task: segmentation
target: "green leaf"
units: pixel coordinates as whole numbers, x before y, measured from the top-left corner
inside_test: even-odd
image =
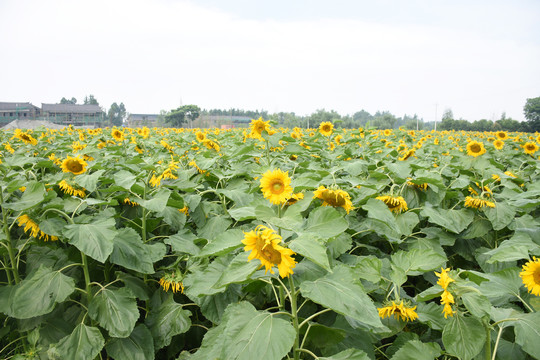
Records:
[[[358,275],[361,278],[376,284],[381,280],[382,261],[378,258],[374,256],[361,256],[363,257],[358,257],[358,261],[354,267],[355,271]]]
[[[57,344],[50,347],[47,353],[50,359],[60,360],[64,359],[81,360],[93,360],[101,351],[105,342],[98,328],[87,326],[81,323],[74,330],[71,334],[65,337]]]
[[[100,262],[104,263],[112,252],[114,247],[113,244],[113,240],[117,233],[115,229],[115,220],[110,218],[108,219],[101,219],[88,224],[74,224],[66,225],[62,233],[69,239],[69,243],[73,245],[78,249],[87,255]]]
[[[325,269],[330,270],[330,265],[328,260],[328,256],[326,250],[326,246],[322,242],[316,235],[308,233],[304,233],[306,234],[301,234],[295,239],[288,243],[288,247],[292,250],[308,259],[317,264]]]
[[[254,358],[269,360],[281,360],[291,350],[295,337],[294,329],[288,320],[284,320],[265,311],[257,311],[250,303],[241,302],[228,306],[220,324],[206,333],[200,348],[191,358],[191,360],[223,359],[250,360]]]
[[[391,256],[392,262],[393,264],[401,269],[408,275],[420,275],[426,272],[441,268],[446,263],[447,259],[443,256],[431,249],[415,249],[408,251],[399,251]]]
[[[190,321],[191,312],[187,310],[183,310],[182,305],[175,302],[171,293],[164,302],[158,301],[153,301],[151,308],[145,323],[149,328],[154,340],[155,349],[160,349],[170,344],[171,340],[173,336],[187,332],[191,326],[191,319]]]
[[[474,317],[465,317],[457,313],[450,320],[443,330],[442,335],[442,340],[446,350],[450,354],[464,360],[468,360],[472,359],[480,353],[486,341],[486,331],[480,320]]]
[[[88,313],[90,317],[98,322],[100,326],[106,329],[111,337],[124,338],[130,335],[139,316],[139,313],[136,301],[128,290],[124,288],[117,290],[110,290],[106,288],[98,292],[92,299],[88,307]]]
[[[204,247],[197,256],[201,257],[212,256],[217,256],[225,254],[244,245],[241,242],[244,237],[243,231],[239,229],[229,229],[223,233],[219,234]]]
[[[154,274],[154,270],[153,263],[161,259],[165,255],[166,251],[165,246],[160,243],[155,244],[151,246],[143,243],[138,233],[133,228],[123,228],[117,232],[117,234],[114,238],[113,250],[110,257],[110,261],[113,263],[144,274]],[[159,253],[153,251],[152,247],[157,245],[160,249]]]
[[[198,231],[198,236],[202,238],[210,240],[215,238],[219,235],[226,231],[232,223],[231,219],[221,216],[216,216],[208,219],[206,223],[203,228]]]
[[[130,190],[133,185],[136,181],[136,175],[129,172],[125,170],[120,170],[120,171],[114,173],[114,180],[115,184],[122,187],[127,190]]]
[[[453,210],[449,210],[438,208],[434,208],[427,203],[425,207],[421,212],[421,215],[428,217],[430,222],[441,226],[454,233],[459,233],[467,228],[468,226],[474,219],[473,212],[467,209]]]
[[[200,307],[200,309],[203,315],[214,324],[220,323],[224,312],[228,305],[237,302],[242,294],[239,290],[239,285],[233,285],[227,287],[226,291],[224,292],[212,295],[205,295],[191,299]]]
[[[438,358],[442,354],[442,350],[438,344],[433,342],[427,343],[423,343],[419,340],[410,340],[403,346],[392,356],[391,360],[432,360]]]
[[[113,338],[106,346],[107,355],[116,360],[152,360],[155,358],[154,351],[154,344],[152,338],[152,334],[144,324],[139,324],[127,338]]]
[[[519,320],[515,324],[515,342],[521,346],[523,350],[532,356],[538,358],[540,351],[540,312],[536,312],[519,315]]]
[[[16,211],[21,211],[26,210],[40,203],[44,200],[46,192],[45,188],[43,184],[39,182],[30,182],[26,185],[26,189],[25,191],[20,199],[13,203],[2,203],[2,207],[12,209]]]
[[[406,236],[411,235],[414,228],[419,223],[419,219],[417,214],[413,212],[405,212],[396,216],[395,220],[398,228],[401,235],[405,235]]]
[[[84,187],[84,188],[90,192],[96,191],[95,190],[100,177],[104,172],[105,174],[105,170],[99,170],[91,174],[84,174],[78,175],[74,178],[76,183],[80,186]]]
[[[249,207],[242,207],[230,209],[228,211],[229,214],[234,220],[239,221],[244,221],[250,219],[254,219],[256,218],[255,207],[251,207],[247,206]]]
[[[470,292],[462,295],[461,296],[463,303],[470,313],[478,318],[481,318],[487,315],[488,316],[490,315],[491,305],[489,299],[485,296],[481,294],[474,292]]]
[[[526,233],[517,233],[509,239],[502,242],[497,248],[483,254],[490,256],[488,263],[513,261],[523,259],[529,259],[529,252],[537,252],[540,248],[540,246],[533,242]]]
[[[231,260],[230,256],[223,256],[217,258],[204,269],[198,269],[190,273],[185,277],[183,282],[185,286],[185,294],[193,300],[195,298],[202,295],[211,295],[225,291],[225,288],[216,288],[215,285],[224,273]]]
[[[164,240],[164,243],[170,245],[173,251],[181,253],[185,253],[191,255],[196,255],[200,252],[200,248],[193,242],[198,238],[188,229],[183,229],[174,235],[172,235]]]
[[[220,288],[224,286],[228,285],[232,283],[238,283],[246,281],[260,266],[260,261],[252,261],[248,262],[249,253],[245,252],[242,252],[235,257],[229,264],[223,273],[214,286],[216,288]]]
[[[33,273],[27,278],[12,288],[8,315],[18,319],[26,319],[50,313],[54,308],[55,304],[63,302],[75,289],[75,283],[73,278],[67,276],[58,271],[54,271],[51,269],[42,265],[38,270]]]
[[[519,296],[520,290],[522,283],[519,273],[520,269],[514,267],[513,268],[509,268],[493,273],[486,274],[470,271],[472,273],[489,280],[480,282],[479,289],[482,294],[491,300],[494,305],[506,305],[509,300]]]
[[[311,211],[306,223],[302,232],[306,232],[315,234],[323,239],[333,237],[338,235],[345,231],[348,227],[348,223],[341,213],[332,207],[324,206]]]
[[[347,349],[336,354],[328,357],[320,357],[317,359],[322,360],[370,360],[370,358],[364,351],[356,349]]]
[[[167,203],[171,194],[171,191],[167,189],[161,188],[158,192],[152,195],[152,199],[148,200],[140,200],[138,201],[140,205],[148,210],[157,212],[159,213],[164,211],[167,205]]]
[[[379,317],[378,312],[373,302],[365,292],[363,288],[359,283],[354,272],[351,268],[342,265],[333,269],[333,273],[328,274],[313,281],[305,281],[300,286],[300,290],[303,296],[338,313],[351,318],[372,327],[379,328],[383,327]]]
[[[515,208],[507,203],[501,202],[497,202],[495,208],[487,208],[483,211],[492,224],[494,230],[500,230],[504,228],[510,224],[514,218],[516,214]]]

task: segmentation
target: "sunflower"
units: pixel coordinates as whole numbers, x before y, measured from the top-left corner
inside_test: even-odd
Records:
[[[262,117],[256,120],[253,118],[250,124],[250,134],[249,136],[253,138],[261,139],[262,137],[263,132],[265,131],[270,134],[270,128],[269,121],[264,121]]]
[[[206,140],[206,136],[205,133],[204,133],[200,131],[197,132],[196,133],[196,137],[197,141],[202,142],[205,140]]]
[[[539,149],[538,145],[534,142],[528,142],[523,145],[523,146],[525,154],[533,155]]]
[[[504,174],[508,176],[513,178],[517,178],[517,176],[511,172],[509,171],[505,171]]]
[[[522,270],[519,275],[522,279],[525,286],[529,290],[527,291],[533,294],[533,295],[540,296],[540,260],[533,256],[533,260],[526,263],[522,266]]]
[[[150,133],[150,129],[149,128],[145,126],[145,127],[137,129],[137,134],[145,139],[149,137]]]
[[[496,132],[496,137],[500,140],[504,140],[508,139],[509,136],[508,136],[507,132],[503,131],[500,131]]]
[[[304,198],[304,194],[300,192],[299,193],[293,194],[291,196],[286,202],[285,204],[288,205],[292,205],[296,203],[298,201]]]
[[[204,146],[208,148],[208,149],[212,149],[218,152],[220,151],[220,147],[218,143],[212,140],[208,139],[207,139],[203,141]]]
[[[469,141],[466,147],[467,151],[467,155],[475,157],[479,156],[485,153],[486,151],[484,147],[483,142],[471,141]]]
[[[445,291],[450,283],[456,281],[447,274],[451,270],[448,268],[446,269],[442,268],[440,273],[435,272],[435,274],[439,279],[436,283],[441,286]]]
[[[502,150],[504,146],[504,141],[503,141],[499,139],[498,139],[494,141],[493,144],[495,148],[495,149],[500,150]]]
[[[38,141],[34,138],[27,132],[24,132],[19,129],[16,129],[14,134],[13,138],[17,138],[22,141],[26,144],[37,145]]]
[[[189,216],[189,208],[186,206],[182,207],[184,208],[178,209],[178,211],[186,215],[187,216]]]
[[[340,207],[344,208],[348,214],[351,209],[353,209],[352,203],[350,199],[350,195],[346,191],[338,189],[328,189],[321,185],[314,193],[314,198],[317,198],[323,200],[323,206],[327,206]]]
[[[121,131],[117,129],[113,129],[111,132],[112,137],[117,141],[119,141],[119,142],[124,140],[124,133]]]
[[[78,188],[74,187],[66,182],[67,181],[63,180],[58,183],[59,187],[64,193],[82,198],[86,196],[85,190],[87,189],[82,188]]]
[[[393,301],[385,306],[381,308],[377,308],[379,315],[383,319],[392,315],[397,319],[401,319],[403,321],[412,321],[417,320],[418,316],[415,310],[416,306],[412,307],[404,305],[403,300],[398,305]]]
[[[291,180],[288,175],[288,172],[284,172],[278,168],[274,170],[269,170],[264,174],[260,181],[260,187],[263,193],[264,197],[274,204],[283,204],[292,196],[293,192],[293,188],[290,186]]]
[[[129,205],[133,207],[137,206],[141,205],[140,204],[136,202],[129,199],[129,197],[126,197],[123,201],[123,203]]]
[[[404,150],[401,152],[402,156],[397,159],[400,161],[404,161],[408,159],[412,156],[414,157],[416,149],[412,148],[414,149]]]
[[[376,199],[383,201],[388,207],[392,212],[399,213],[403,211],[407,211],[408,209],[407,204],[403,197],[401,196],[397,197],[389,195],[382,195],[384,196],[380,196],[376,197]]]
[[[326,136],[330,136],[333,132],[333,128],[334,128],[333,124],[330,122],[322,122],[319,127],[319,131],[322,135]]]
[[[82,173],[86,172],[86,167],[88,164],[82,159],[78,156],[75,158],[69,156],[64,160],[62,161],[61,165],[61,169],[65,172],[70,172],[76,175],[82,174]]]
[[[260,224],[256,229],[249,232],[244,232],[244,238],[241,242],[245,245],[244,250],[251,251],[247,261],[250,261],[255,258],[261,260],[261,267],[265,265],[265,273],[269,272],[274,275],[272,267],[277,266],[279,271],[279,275],[283,278],[293,274],[292,269],[296,266],[296,262],[291,256],[296,254],[290,249],[278,245],[282,242],[282,237],[273,230]]]
[[[468,196],[465,199],[465,204],[464,202],[465,207],[468,207],[477,209],[485,207],[495,208],[496,206],[494,202],[481,198],[479,198]]]
[[[166,274],[159,280],[159,284],[163,289],[165,292],[169,292],[169,288],[171,289],[173,293],[179,292],[183,293],[184,291],[184,287],[182,281],[183,278],[181,274],[173,273],[171,274]]]
[[[27,233],[30,229],[30,235],[35,238],[43,239],[45,241],[49,240],[54,241],[58,240],[58,237],[44,233],[39,227],[40,226],[27,215],[23,214],[17,218],[18,225],[21,227],[24,225],[24,232]]]

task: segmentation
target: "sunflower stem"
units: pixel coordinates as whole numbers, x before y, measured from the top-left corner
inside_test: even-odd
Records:
[[[81,255],[83,271],[85,280],[85,287],[87,299],[87,305],[89,306],[92,299],[91,286],[90,276],[89,274],[88,261],[86,255],[81,250]]]
[[[297,301],[295,287],[294,282],[292,276],[289,276],[290,295],[291,311],[293,321],[293,325],[296,333],[295,340],[293,347],[293,355],[295,360],[299,360],[300,343],[299,334],[299,327],[297,309]]]
[[[491,360],[495,360],[496,358],[496,356],[497,350],[504,326],[499,326],[499,329],[496,340],[493,350],[493,352]]]
[[[8,227],[8,216],[6,208],[2,206],[2,212],[3,228],[6,239],[8,254],[10,261],[11,269],[15,283],[16,284],[20,283],[20,278],[18,273],[18,269],[16,265],[12,241],[10,234],[10,231]],[[3,193],[3,189],[0,189],[0,203],[4,203]]]
[[[485,354],[485,360],[491,360],[491,329],[490,325],[484,322],[484,326],[486,331],[486,335]]]

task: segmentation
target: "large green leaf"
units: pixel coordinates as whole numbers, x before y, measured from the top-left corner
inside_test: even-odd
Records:
[[[383,327],[379,317],[378,312],[373,302],[365,292],[362,286],[360,285],[354,272],[351,268],[342,265],[333,269],[333,273],[328,274],[313,281],[305,281],[300,286],[300,290],[303,296],[336,312],[372,327],[379,328]]]
[[[500,230],[504,228],[510,224],[514,218],[516,214],[515,208],[507,203],[501,202],[497,202],[495,208],[487,208],[483,211],[492,224],[494,230]]]
[[[415,249],[408,251],[399,251],[392,255],[391,259],[393,264],[403,270],[408,275],[420,275],[427,271],[438,269],[446,263],[447,259],[443,256],[431,249]]]
[[[503,241],[497,248],[483,254],[490,256],[488,263],[501,262],[506,262],[524,259],[529,259],[529,252],[538,253],[540,246],[533,242],[526,233],[516,233],[512,238]]]
[[[326,206],[317,208],[310,213],[304,228],[301,232],[307,232],[315,234],[321,238],[328,238],[336,236],[345,231],[348,227],[348,223],[341,213],[332,207]]]
[[[180,231],[176,234],[172,235],[164,240],[164,243],[170,245],[173,251],[177,252],[184,253],[191,255],[196,255],[200,252],[200,248],[193,242],[198,238],[188,229],[186,228]]]
[[[183,309],[182,305],[175,302],[171,293],[163,302],[153,299],[151,308],[145,323],[149,328],[154,340],[155,349],[160,349],[165,346],[169,345],[173,336],[184,333],[191,327],[191,312]]]
[[[485,344],[486,336],[486,331],[479,319],[472,317],[465,317],[457,313],[450,320],[443,330],[442,335],[442,340],[447,352],[452,355],[464,360],[468,360],[472,359],[479,354]]]
[[[106,288],[98,292],[92,299],[88,307],[88,313],[90,317],[98,322],[100,326],[108,330],[110,336],[120,338],[124,338],[130,335],[139,316],[137,304],[131,293],[125,288],[114,290]]]
[[[106,350],[108,355],[115,360],[152,360],[155,358],[154,349],[154,344],[152,338],[152,334],[144,324],[138,324],[128,338],[113,338],[106,346]]]
[[[410,340],[403,346],[392,356],[391,360],[432,360],[437,358],[441,355],[442,351],[440,347],[437,343],[432,342],[428,343],[423,343],[418,340]]]
[[[104,263],[112,252],[113,250],[113,240],[117,233],[115,229],[115,220],[110,218],[108,219],[100,219],[88,224],[74,224],[66,225],[62,233],[69,239],[69,243],[73,245],[78,249],[87,255],[100,262]]]
[[[171,194],[171,191],[167,189],[161,188],[157,193],[153,194],[151,199],[147,200],[139,200],[138,203],[143,207],[150,211],[161,212],[165,210],[168,201]]]
[[[364,351],[357,349],[347,349],[336,354],[328,357],[320,357],[317,359],[322,360],[368,360],[371,358]]]
[[[190,359],[195,360],[219,359],[242,360],[251,360],[255,357],[259,359],[272,360],[281,360],[291,350],[295,337],[295,332],[290,322],[265,311],[257,311],[250,303],[241,302],[229,306],[226,310],[220,325],[207,332],[199,349]]]
[[[210,240],[215,238],[220,235],[227,230],[232,223],[230,219],[223,216],[216,216],[209,218],[205,225],[198,232],[199,237]]]
[[[441,226],[450,231],[455,233],[459,233],[467,228],[468,226],[474,219],[473,212],[467,209],[453,210],[452,209],[448,210],[440,208],[434,208],[431,206],[426,204],[425,208],[421,212],[422,215],[428,217],[430,222]]]
[[[117,232],[117,234],[114,239],[114,246],[110,257],[110,261],[115,264],[122,266],[128,269],[134,270],[146,274],[153,274],[154,270],[153,263],[161,259],[165,255],[166,251],[165,246],[160,243],[149,245],[144,244],[138,233],[133,228],[123,228]]]
[[[482,294],[490,299],[494,305],[506,305],[508,301],[519,296],[521,285],[522,287],[522,282],[519,276],[519,268],[508,268],[497,272],[486,274],[473,271],[469,272],[476,275],[489,281],[484,281],[479,284],[479,289]]]
[[[98,328],[87,326],[81,323],[74,330],[71,334],[65,337],[57,344],[50,347],[47,353],[50,359],[59,360],[69,359],[74,360],[93,360],[101,351],[105,342]]]
[[[44,200],[46,192],[45,188],[43,184],[39,182],[30,182],[26,185],[26,189],[23,194],[21,198],[15,202],[11,203],[2,203],[2,207],[12,209],[18,211],[26,210],[38,204]]]
[[[114,177],[115,184],[122,187],[127,190],[130,190],[133,185],[134,183],[135,185],[137,175],[133,174],[132,173],[125,170],[122,170],[115,172]]]
[[[91,174],[82,174],[75,177],[75,182],[79,185],[83,187],[90,192],[96,191],[95,190],[100,177],[104,172],[105,174],[105,170],[99,170]]]
[[[249,252],[242,252],[234,257],[222,274],[214,286],[214,287],[219,288],[228,285],[232,283],[238,283],[246,281],[260,266],[260,262],[256,260],[248,261]]]
[[[520,345],[525,352],[538,359],[540,355],[540,312],[531,313],[523,314],[518,317],[520,319],[515,324],[515,342]]]
[[[204,247],[197,256],[217,256],[225,254],[244,245],[241,242],[244,236],[243,231],[239,229],[229,229],[223,233],[219,234]]]
[[[16,286],[12,287],[7,310],[9,315],[15,318],[22,319],[26,319],[50,313],[53,309],[56,303],[63,302],[75,289],[75,283],[73,278],[67,276],[58,271],[54,271],[48,267],[41,265],[38,270],[33,273]]]
[[[213,295],[225,291],[225,287],[219,288],[215,285],[224,273],[230,263],[231,257],[229,256],[223,256],[217,258],[205,268],[198,269],[192,272],[185,277],[183,282],[185,286],[185,294],[192,300],[201,295]]]
[[[326,250],[326,246],[322,242],[315,234],[306,233],[300,235],[289,243],[288,247],[292,250],[324,268],[330,271],[330,266]]]

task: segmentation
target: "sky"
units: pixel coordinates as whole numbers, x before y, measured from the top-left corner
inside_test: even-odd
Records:
[[[155,113],[193,103],[204,109],[236,109],[294,112],[298,115],[308,115],[319,109],[334,110],[343,115],[365,110],[369,112],[388,111],[397,116],[416,114],[425,121],[440,120],[445,109],[451,109],[455,118],[497,120],[504,111],[507,117],[524,121],[523,109],[526,99],[540,96],[540,0],[407,0],[271,0],[91,0],[0,0],[0,101],[43,103],[58,103],[62,97],[76,97],[80,103],[91,93],[105,109],[115,102],[124,103],[129,113]]]

